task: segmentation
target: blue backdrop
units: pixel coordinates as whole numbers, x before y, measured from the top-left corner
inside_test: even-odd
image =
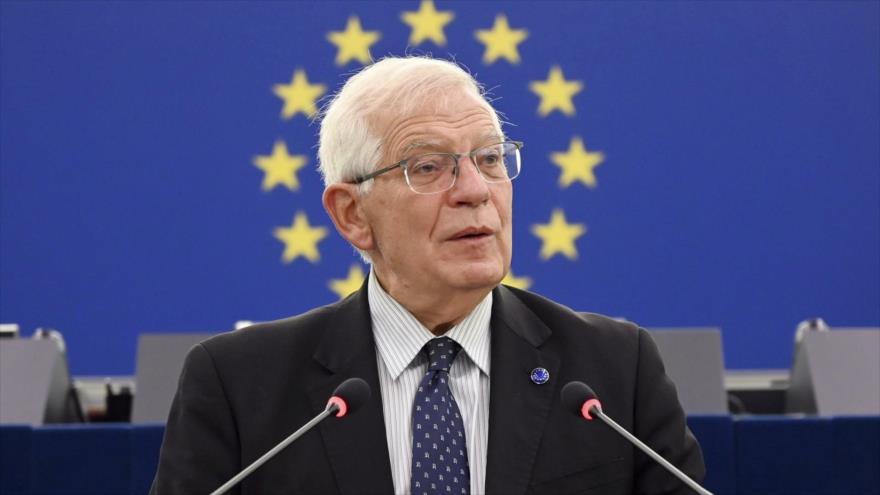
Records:
[[[458,59],[489,88],[513,138],[525,141],[523,174],[515,184],[513,281],[575,308],[626,317],[647,326],[721,325],[728,367],[788,367],[794,326],[805,317],[822,316],[833,326],[880,325],[880,5],[876,2],[438,2],[216,3],[186,2],[1,2],[0,17],[0,319],[32,328],[53,325],[66,335],[74,374],[132,373],[137,333],[151,331],[222,331],[239,319],[272,320],[339,299],[332,280],[356,280],[359,260],[336,233],[320,205],[321,183],[315,168],[316,132],[309,107],[334,91],[370,56],[428,53]]]

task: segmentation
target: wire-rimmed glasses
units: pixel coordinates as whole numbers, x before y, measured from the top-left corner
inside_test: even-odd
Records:
[[[453,187],[459,174],[459,163],[461,158],[467,156],[476,167],[481,177],[488,183],[494,183],[511,181],[519,175],[521,168],[521,160],[520,149],[525,145],[521,141],[506,141],[499,143],[480,147],[468,153],[448,153],[432,152],[411,157],[366,175],[354,179],[349,183],[360,184],[397,168],[403,168],[406,181],[411,190],[419,194],[431,194],[445,191]]]

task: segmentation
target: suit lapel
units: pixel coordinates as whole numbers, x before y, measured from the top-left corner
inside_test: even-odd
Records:
[[[342,419],[329,418],[318,427],[340,491],[344,494],[394,493],[383,414],[381,395],[367,294],[367,283],[361,289],[338,306],[324,337],[313,357],[331,373],[317,382],[310,394],[313,407],[317,414],[325,408],[327,399],[341,382],[352,377],[360,377],[368,383],[371,389],[371,398],[361,409]]]
[[[493,294],[489,425],[486,492],[511,495],[525,493],[530,479],[535,458],[550,410],[558,389],[557,381],[560,360],[553,354],[540,349],[541,344],[552,334],[551,330],[507,288],[499,286]],[[534,384],[530,378],[531,370],[541,366],[550,372],[550,380],[542,385]]]

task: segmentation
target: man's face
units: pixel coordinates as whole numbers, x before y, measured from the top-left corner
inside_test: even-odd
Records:
[[[407,186],[402,168],[377,177],[372,189],[363,199],[362,208],[372,230],[373,248],[369,250],[378,276],[387,290],[394,292],[406,290],[425,296],[447,294],[455,291],[491,288],[501,281],[509,268],[511,257],[511,214],[512,190],[510,182],[488,183],[483,180],[470,159],[466,157],[459,161],[459,175],[451,189],[433,194],[417,194]],[[382,167],[423,153],[438,152],[463,153],[502,141],[489,109],[480,99],[463,91],[455,91],[447,97],[448,104],[439,109],[427,102],[412,115],[404,117],[388,117],[376,127],[386,129],[382,137],[385,151]]]

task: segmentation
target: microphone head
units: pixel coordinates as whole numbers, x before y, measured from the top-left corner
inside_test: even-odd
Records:
[[[584,416],[583,408],[588,401],[595,400],[598,405],[597,394],[585,383],[578,381],[571,381],[564,386],[561,391],[561,400],[565,409],[578,416]]]
[[[371,398],[371,390],[369,385],[361,378],[353,377],[342,382],[334,391],[328,403],[328,408],[335,404],[337,407],[337,417],[345,416],[349,412],[355,411]]]

